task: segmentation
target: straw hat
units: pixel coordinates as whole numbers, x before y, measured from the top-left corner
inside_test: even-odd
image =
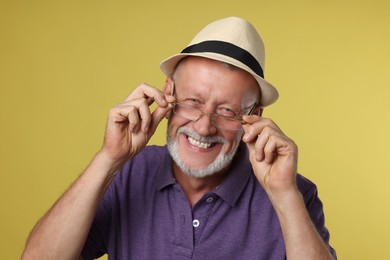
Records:
[[[211,23],[201,30],[184,50],[179,54],[174,55],[165,60],[160,64],[160,68],[166,76],[171,76],[180,60],[189,56],[194,56],[203,57],[231,64],[248,72],[256,79],[260,87],[262,93],[260,103],[263,108],[275,102],[278,98],[278,90],[264,79],[264,60],[265,58],[264,45],[261,38],[254,27],[247,21],[243,19],[235,17],[228,17]]]

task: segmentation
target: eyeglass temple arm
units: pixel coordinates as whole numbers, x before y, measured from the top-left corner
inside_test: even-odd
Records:
[[[250,110],[246,115],[251,115],[251,114],[254,110],[258,104],[257,101],[255,104],[254,102],[254,106],[253,104]],[[247,122],[243,120],[241,120],[241,124],[243,125],[248,123]]]

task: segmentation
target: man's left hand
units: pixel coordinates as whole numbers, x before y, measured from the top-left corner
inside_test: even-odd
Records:
[[[296,190],[297,159],[298,151],[297,145],[281,131],[279,127],[271,120],[255,115],[250,115],[243,118],[246,123],[243,126],[244,132],[243,141],[246,143],[249,150],[251,165],[258,180],[266,191],[272,197],[278,193],[281,192]]]

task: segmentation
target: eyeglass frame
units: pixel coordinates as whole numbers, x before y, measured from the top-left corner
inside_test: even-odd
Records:
[[[247,115],[251,115],[251,114],[254,110],[258,104],[256,101],[252,106],[248,107],[249,111],[248,113],[244,114],[239,114],[234,117],[225,116],[220,114],[214,113],[210,114],[205,112],[199,108],[194,107],[181,104],[184,100],[177,98],[175,99],[179,101],[171,102],[170,103],[173,107],[173,112],[177,115],[183,118],[191,121],[194,122],[198,121],[203,115],[207,115],[210,119],[210,120],[214,127],[224,130],[233,131],[239,130],[241,128],[233,129],[222,128],[216,125],[215,121],[215,117],[217,116],[221,118],[235,121],[240,122],[242,126],[243,125],[247,123],[242,118],[242,116]],[[186,108],[199,111],[201,113],[198,118],[194,120],[189,118],[187,118],[181,115],[176,112],[175,108],[178,103],[182,107]],[[170,94],[175,97],[175,82],[173,81],[172,93]]]

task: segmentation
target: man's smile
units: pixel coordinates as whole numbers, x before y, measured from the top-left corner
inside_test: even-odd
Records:
[[[190,144],[197,147],[206,149],[207,148],[208,148],[215,145],[215,143],[209,142],[204,142],[194,139],[193,137],[187,136],[187,138]]]

